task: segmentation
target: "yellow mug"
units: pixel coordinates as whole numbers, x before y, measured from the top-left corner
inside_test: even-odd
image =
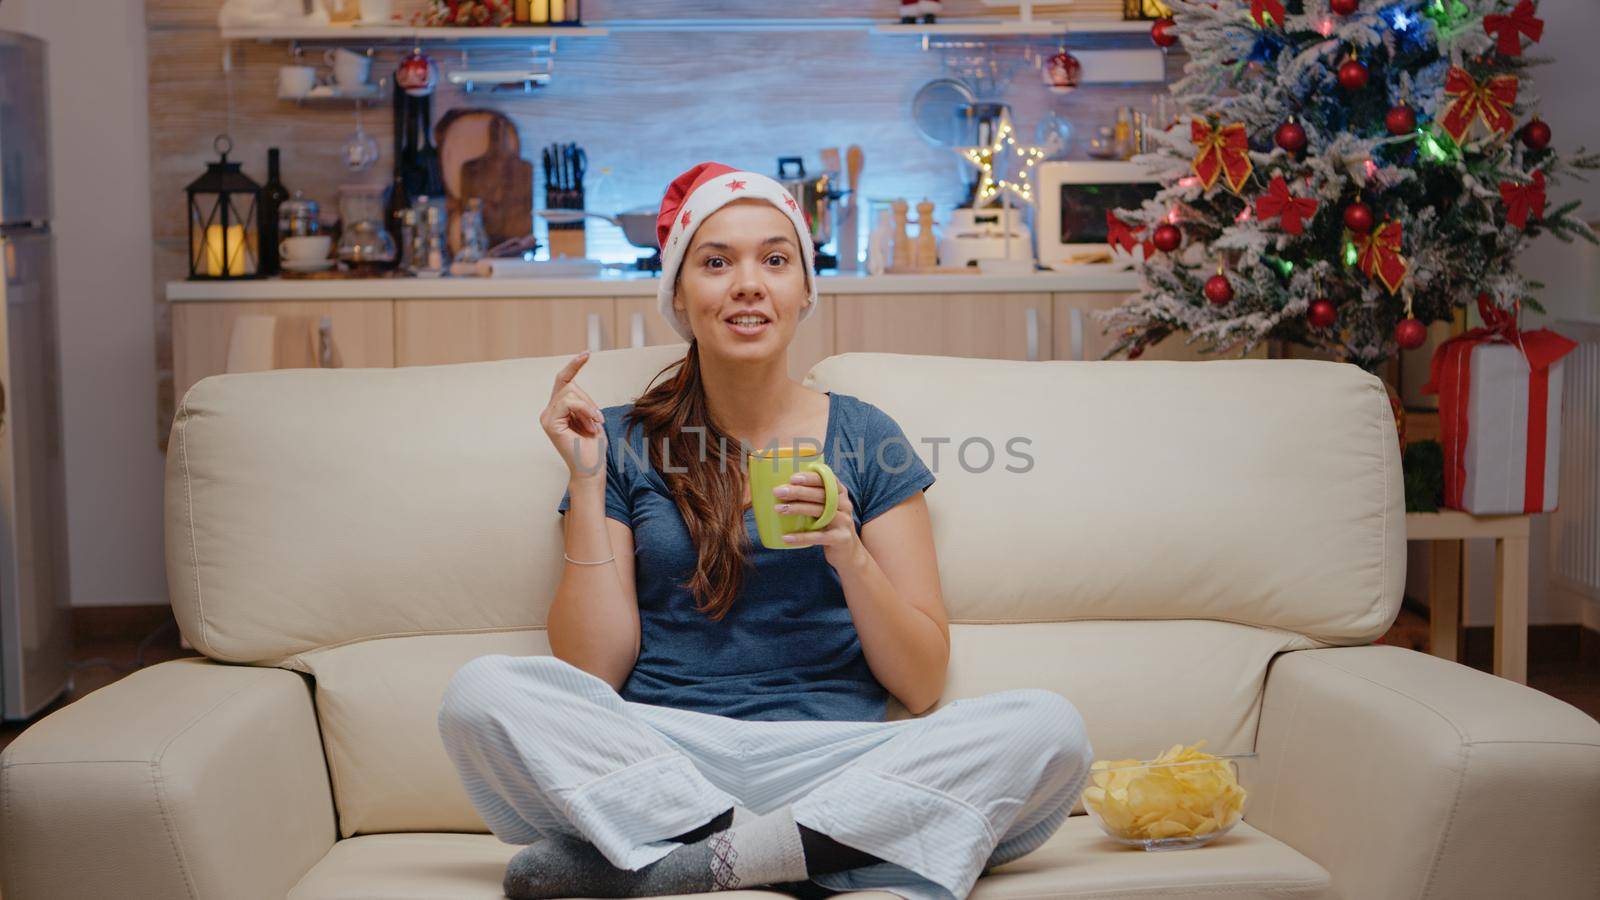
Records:
[[[785,534],[823,529],[830,523],[837,511],[839,487],[835,474],[823,460],[820,450],[806,447],[791,447],[765,451],[751,451],[748,460],[748,482],[751,492],[752,506],[762,546],[769,549],[800,549],[804,546],[785,543],[782,539]],[[780,501],[772,494],[775,487],[789,483],[792,476],[803,471],[815,471],[821,475],[825,494],[825,506],[821,517],[812,517],[801,513],[779,514],[775,508]]]

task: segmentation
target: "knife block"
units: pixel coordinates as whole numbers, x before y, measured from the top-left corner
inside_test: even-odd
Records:
[[[550,224],[548,228],[549,258],[553,260],[563,256],[577,259],[586,258],[586,231],[582,222],[576,223]]]

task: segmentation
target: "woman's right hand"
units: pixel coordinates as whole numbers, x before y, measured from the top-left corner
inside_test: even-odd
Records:
[[[601,409],[585,391],[573,382],[573,378],[589,357],[589,352],[584,350],[568,362],[556,375],[549,404],[541,413],[539,422],[567,465],[572,479],[604,479],[607,441]]]

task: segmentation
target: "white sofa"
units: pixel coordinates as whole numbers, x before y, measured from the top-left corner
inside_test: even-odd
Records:
[[[954,645],[946,701],[1015,686],[1054,688],[1078,705],[1101,758],[1144,756],[1204,738],[1214,753],[1242,753],[1248,812],[1233,832],[1199,850],[1151,854],[1114,845],[1077,814],[1039,851],[985,874],[973,897],[1600,897],[1600,726],[1573,707],[1531,689],[1415,652],[1371,644],[1394,620],[1404,583],[1404,518],[1395,429],[1381,383],[1352,366],[1312,361],[1018,362],[856,353],[819,362],[807,384],[861,396],[895,416],[931,465],[933,438],[943,438],[929,500]],[[206,377],[184,396],[171,433],[165,522],[171,598],[184,635],[206,656],[145,668],[46,717],[7,748],[0,773],[0,892],[6,898],[493,898],[514,848],[486,833],[443,753],[434,718],[447,679],[460,664],[485,653],[549,653],[543,622],[559,574],[564,467],[536,421],[564,357],[397,369],[293,370]],[[596,353],[578,380],[603,406],[628,401],[683,348],[677,345]],[[989,440],[997,459],[987,471],[967,471],[954,454],[970,438]],[[1033,468],[1015,474],[1006,442],[1020,436]],[[975,469],[985,458],[974,440],[965,459]]]

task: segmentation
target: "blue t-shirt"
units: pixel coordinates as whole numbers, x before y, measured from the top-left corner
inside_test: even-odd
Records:
[[[608,440],[606,515],[630,525],[634,533],[636,586],[641,628],[640,655],[620,694],[627,700],[751,720],[884,721],[888,694],[869,669],[839,579],[820,545],[774,551],[761,546],[752,509],[745,510],[750,562],[738,598],[721,622],[695,610],[695,597],[680,584],[692,574],[697,556],[689,533],[665,483],[647,456],[642,426],[626,422],[628,450],[622,436],[629,404],[602,409]],[[848,394],[831,391],[823,457],[850,495],[857,529],[936,480],[896,422],[879,408]],[[568,491],[557,508],[564,514],[571,502]]]

